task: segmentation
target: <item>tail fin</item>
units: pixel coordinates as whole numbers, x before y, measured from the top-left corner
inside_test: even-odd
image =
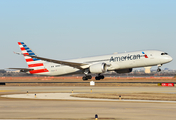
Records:
[[[29,72],[32,74],[37,73],[49,72],[48,71],[48,70],[44,68],[44,63],[43,65],[44,61],[39,59],[33,58],[29,56],[25,56],[26,55],[38,56],[23,42],[18,42],[18,44],[23,54],[24,54],[24,57],[28,65],[28,68],[33,68],[34,70]]]

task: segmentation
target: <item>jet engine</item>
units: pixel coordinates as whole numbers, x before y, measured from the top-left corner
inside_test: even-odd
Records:
[[[125,69],[115,70],[116,73],[128,73],[132,72],[132,68],[128,69]]]
[[[96,63],[98,64],[94,64],[89,67],[90,72],[93,73],[103,73],[107,71],[107,67],[106,63]]]

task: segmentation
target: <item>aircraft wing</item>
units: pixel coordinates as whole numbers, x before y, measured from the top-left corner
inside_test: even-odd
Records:
[[[10,69],[20,70],[22,72],[28,72],[33,70],[35,69],[25,68],[7,68]]]
[[[26,56],[30,56],[30,57],[39,59],[49,62],[60,64],[65,65],[76,68],[81,69],[85,69],[85,66],[89,64],[80,63],[72,62],[63,61],[51,59],[41,57],[29,55],[23,54]],[[83,66],[84,66],[84,67],[83,68]]]

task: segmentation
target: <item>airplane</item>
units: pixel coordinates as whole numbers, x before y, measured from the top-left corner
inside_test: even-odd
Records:
[[[143,67],[154,66],[158,66],[158,67],[157,71],[160,72],[161,71],[160,67],[164,64],[171,62],[173,60],[171,56],[168,55],[168,53],[156,50],[148,50],[132,52],[118,53],[108,55],[92,57],[83,58],[68,60],[60,61],[62,60],[57,60],[41,57],[40,57],[35,53],[23,42],[18,42],[18,44],[21,50],[21,53],[17,53],[15,54],[23,55],[28,65],[28,68],[8,68],[11,69],[16,69],[21,71],[19,72],[25,72],[31,74],[43,75],[54,76],[60,76],[72,74],[83,74],[85,75],[81,78],[84,80],[92,79],[91,73],[92,74],[96,74],[98,75],[94,78],[97,80],[105,79],[104,78],[103,72],[104,73],[108,71],[114,71],[117,73],[131,73],[133,68]]]

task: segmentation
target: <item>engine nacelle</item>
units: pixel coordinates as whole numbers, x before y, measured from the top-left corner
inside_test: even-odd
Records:
[[[103,73],[107,71],[107,67],[106,63],[96,63],[98,64],[94,64],[89,67],[90,72],[93,73]]]
[[[115,70],[116,73],[128,73],[132,72],[132,68],[128,69]]]

